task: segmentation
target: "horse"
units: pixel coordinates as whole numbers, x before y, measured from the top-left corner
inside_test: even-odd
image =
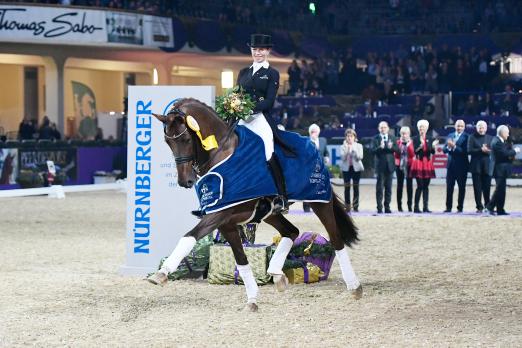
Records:
[[[178,184],[185,188],[192,188],[200,177],[207,173],[211,168],[233,154],[238,144],[238,137],[232,126],[221,119],[212,108],[195,99],[185,98],[177,101],[165,115],[152,114],[154,117],[163,123],[165,141],[174,155],[178,176]],[[184,235],[160,270],[145,279],[151,283],[162,286],[166,284],[168,273],[174,272],[183,258],[189,254],[197,241],[217,229],[230,245],[241,277],[245,285],[247,296],[246,310],[258,311],[256,301],[258,289],[243,248],[238,226],[250,221],[255,213],[256,207],[265,197],[260,197],[216,212],[202,216],[198,224]],[[350,216],[346,213],[344,204],[332,190],[330,199],[327,203],[317,202],[310,202],[311,207],[327,231],[341,268],[343,278],[354,299],[359,299],[362,295],[362,287],[351,265],[347,248],[358,242],[358,231]],[[273,276],[273,280],[278,291],[284,291],[288,285],[288,280],[282,271],[283,264],[295,240],[301,232],[280,213],[273,213],[263,217],[265,222],[274,227],[283,236],[271,259],[267,272]],[[212,136],[216,141],[218,146],[205,146],[205,140]]]

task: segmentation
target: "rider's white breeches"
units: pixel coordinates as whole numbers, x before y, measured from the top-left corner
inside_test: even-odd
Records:
[[[265,117],[262,113],[255,113],[245,121],[241,119],[238,124],[246,127],[255,133],[260,136],[263,141],[265,150],[265,156],[267,161],[271,158],[274,151],[274,146],[273,133],[271,128]]]

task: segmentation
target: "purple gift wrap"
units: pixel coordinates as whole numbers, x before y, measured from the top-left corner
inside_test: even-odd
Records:
[[[334,259],[336,254],[332,251],[331,257],[321,257],[301,255],[293,255],[302,259],[306,262],[312,263],[316,265],[323,271],[324,275],[320,277],[320,281],[323,281],[327,279]],[[294,246],[304,244],[308,247],[311,243],[322,246],[325,245],[330,244],[330,242],[319,234],[311,232],[303,232],[294,242]]]

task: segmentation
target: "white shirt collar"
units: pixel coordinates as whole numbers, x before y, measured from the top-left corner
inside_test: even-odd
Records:
[[[268,69],[269,65],[269,62],[266,60],[260,63],[254,62],[253,61],[253,65],[252,63],[251,68],[253,68],[253,74],[254,74],[261,68],[263,68]]]
[[[497,137],[501,140],[502,143],[504,143],[504,139],[500,136]]]

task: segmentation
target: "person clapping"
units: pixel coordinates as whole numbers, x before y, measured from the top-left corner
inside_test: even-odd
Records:
[[[417,126],[419,135],[413,138],[413,145],[415,154],[409,176],[416,179],[417,187],[415,193],[414,213],[421,213],[419,206],[421,194],[423,198],[423,213],[432,213],[429,209],[429,185],[432,178],[435,178],[435,172],[432,160],[432,155],[435,151],[435,147],[439,144],[439,140],[432,140],[427,134],[429,123],[427,120],[423,119],[417,122]]]
[[[352,129],[347,129],[345,132],[345,139],[341,148],[341,169],[343,174],[344,186],[344,197],[347,211],[350,211],[353,207],[353,211],[357,212],[359,205],[359,184],[361,173],[364,169],[362,161],[363,157],[363,148],[361,144],[357,142],[357,133]],[[353,183],[353,200],[351,200],[350,193],[351,183]]]

